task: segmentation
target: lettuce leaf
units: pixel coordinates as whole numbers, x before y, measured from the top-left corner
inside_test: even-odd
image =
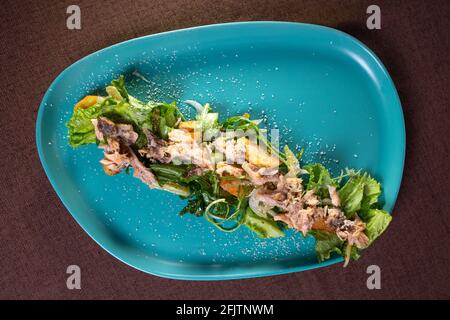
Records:
[[[216,129],[219,127],[218,118],[218,113],[216,113],[212,112],[212,109],[208,103],[204,105],[202,111],[197,114],[196,119],[198,121],[202,131],[204,131],[212,129]]]
[[[342,255],[343,253],[342,248],[344,243],[336,234],[320,230],[316,230],[309,233],[314,236],[316,240],[315,248],[318,260],[321,262],[330,258],[332,252]]]
[[[91,120],[102,116],[107,118],[114,122],[131,124],[139,136],[136,145],[139,148],[145,146],[147,142],[143,129],[145,127],[152,128],[152,112],[156,107],[165,108],[162,119],[157,119],[158,123],[158,133],[163,132],[162,136],[167,137],[168,126],[175,124],[177,119],[174,120],[177,109],[176,106],[160,104],[151,102],[145,104],[139,100],[129,95],[125,87],[125,81],[123,75],[119,78],[111,81],[112,86],[107,88],[113,88],[108,91],[112,94],[102,102],[85,109],[79,108],[76,109],[67,124],[69,136],[69,144],[73,147],[78,147],[83,145],[97,142],[94,127]]]
[[[341,201],[341,205],[347,217],[352,218],[356,212],[369,210],[373,205],[377,203],[381,190],[380,183],[379,183],[369,175],[365,173],[364,175],[356,174],[350,177],[343,187],[338,191]]]
[[[347,243],[341,240],[336,234],[321,230],[314,230],[309,233],[314,236],[316,240],[315,248],[317,256],[319,263],[330,258],[332,253],[335,253],[344,257],[345,259],[346,251],[346,247]],[[356,246],[352,246],[349,253],[349,258],[355,260],[360,258],[359,251]]]
[[[378,182],[369,175],[365,174],[364,177],[364,189],[363,198],[361,202],[361,211],[366,211],[379,201],[378,200],[378,199],[381,193],[381,186],[379,182]]]
[[[144,127],[145,126],[154,133],[161,138],[166,139],[168,138],[168,133],[170,129],[174,127],[178,121],[182,116],[177,107],[175,103],[170,104],[156,104],[152,109],[144,123]]]
[[[393,217],[387,212],[383,210],[375,209],[370,209],[366,212],[361,212],[360,217],[366,224],[365,234],[369,237],[369,245],[384,232],[387,228]]]
[[[284,233],[273,219],[264,218],[254,213],[248,206],[242,219],[241,223],[247,227],[252,231],[257,234],[258,237],[263,238],[272,238],[283,237]]]
[[[115,79],[111,81],[111,85],[115,87],[123,99],[128,102],[129,100],[129,96],[125,86],[125,78],[122,74],[118,79]]]
[[[79,108],[75,110],[70,120],[66,125],[68,129],[69,137],[69,144],[73,147],[78,147],[85,144],[96,143],[96,138],[93,124],[91,123],[91,119],[97,118],[101,113],[102,107],[99,103],[89,108],[85,109]]]
[[[356,176],[350,178],[346,183],[338,192],[341,201],[341,205],[343,210],[348,218],[353,217],[356,211],[358,211],[361,207],[361,202],[363,198],[364,194],[364,184],[360,176]]]
[[[286,175],[286,177],[297,177],[301,172],[301,170],[299,160],[290,149],[287,144],[286,146],[285,144],[284,151],[286,158],[286,163],[288,171]]]
[[[328,197],[328,186],[337,186],[336,181],[332,179],[330,174],[328,170],[324,166],[320,164],[310,164],[302,168],[309,173],[309,179],[307,185],[307,190],[312,190],[312,189],[316,190],[316,194],[322,197]]]

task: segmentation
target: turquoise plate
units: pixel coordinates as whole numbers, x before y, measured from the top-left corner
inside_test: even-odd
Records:
[[[121,74],[126,74],[130,93],[144,100],[178,101],[186,111],[182,101],[192,99],[205,103],[209,101],[222,117],[250,112],[254,118],[264,118],[267,127],[280,129],[281,139],[296,148],[306,148],[304,161],[321,161],[335,173],[346,167],[360,168],[368,171],[383,183],[385,210],[392,211],[401,182],[405,149],[405,131],[401,105],[391,78],[378,58],[364,45],[349,35],[333,29],[314,25],[273,22],[251,22],[213,25],[167,32],[126,41],[96,52],[76,62],[61,73],[47,91],[40,106],[36,127],[36,142],[42,164],[51,183],[64,204],[79,224],[97,243],[114,256],[133,267],[148,273],[169,278],[196,280],[231,279],[274,275],[322,267],[342,261],[338,256],[322,263],[317,263],[313,238],[302,238],[298,233],[290,232],[282,239],[261,240],[244,228],[229,234],[220,232],[202,218],[177,215],[185,203],[176,196],[151,189],[126,173],[112,177],[106,176],[98,162],[103,154],[94,146],[83,147],[75,150],[68,146],[65,124],[71,115],[74,104],[85,95],[103,89],[111,80]],[[378,250],[376,243],[368,250]]]

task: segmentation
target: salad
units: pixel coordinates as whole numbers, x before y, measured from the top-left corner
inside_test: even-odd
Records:
[[[185,102],[195,108],[196,116],[188,120],[174,103],[143,102],[130,95],[125,86],[125,78],[121,76],[106,87],[106,96],[86,96],[75,105],[72,116],[67,124],[69,143],[73,148],[96,143],[103,152],[103,158],[100,162],[107,176],[132,171],[134,176],[153,189],[158,189],[173,193],[188,201],[179,215],[190,214],[205,218],[208,222],[224,232],[233,232],[242,227],[246,227],[261,238],[284,237],[286,229],[294,229],[304,236],[313,236],[316,240],[315,246],[319,262],[328,259],[334,253],[343,256],[347,265],[350,259],[358,259],[361,250],[370,246],[376,238],[382,234],[391,221],[391,215],[383,210],[379,200],[382,185],[367,173],[348,169],[335,178],[321,163],[301,164],[303,150],[296,154],[286,145],[281,151],[267,137],[267,130],[261,128],[261,121],[251,119],[249,114],[235,115],[221,122],[209,104],[202,105],[198,102],[189,100]]]

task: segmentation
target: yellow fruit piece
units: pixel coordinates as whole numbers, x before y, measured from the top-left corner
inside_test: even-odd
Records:
[[[184,121],[180,122],[179,127],[181,129],[185,129],[191,131],[195,130],[196,127],[197,129],[198,123],[197,121],[192,121],[192,120],[190,121]]]
[[[112,86],[108,86],[107,88],[106,86],[106,91],[110,97],[111,96],[114,99],[118,101],[122,101],[123,99],[123,98],[120,93],[117,89],[116,87]]]
[[[190,132],[190,134],[193,140],[197,142],[201,142],[202,136],[202,132],[200,131],[192,131],[194,132]]]
[[[268,167],[270,168],[279,166],[279,159],[276,157],[268,153],[265,146],[259,146],[252,143],[248,143],[246,147],[246,160],[250,163],[256,166],[261,167]]]
[[[76,104],[74,108],[74,110],[81,108],[82,109],[86,109],[90,107],[99,102],[103,101],[104,98],[99,96],[92,96],[88,95],[78,102]]]

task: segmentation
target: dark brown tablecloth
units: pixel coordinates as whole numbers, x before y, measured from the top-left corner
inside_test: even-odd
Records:
[[[373,1],[381,7],[383,29],[370,32],[366,27],[366,8],[372,1],[303,1],[299,0],[257,1],[226,0],[216,1],[199,0],[97,1],[14,1],[2,1],[0,13],[1,68],[0,127],[1,154],[0,181],[0,298],[152,298],[187,299],[232,298],[236,299],[407,298],[450,298],[450,265],[449,158],[449,59],[450,1]],[[378,54],[392,75],[402,101],[407,131],[407,153],[403,183],[394,212],[395,217],[387,233],[357,262],[344,269],[339,265],[311,271],[274,277],[222,282],[197,282],[169,280],[148,275],[127,266],[109,255],[84,233],[63,206],[50,185],[41,167],[35,147],[35,122],[39,103],[52,80],[67,66],[91,52],[124,40],[168,30],[215,23],[248,20],[281,20],[322,24],[343,30],[360,39]],[[66,27],[66,8],[73,2],[81,6],[82,31],[69,31]],[[70,291],[66,287],[66,267],[72,263],[82,268],[82,289]],[[382,290],[368,290],[366,286],[366,267],[371,264],[380,265],[382,272]]]

